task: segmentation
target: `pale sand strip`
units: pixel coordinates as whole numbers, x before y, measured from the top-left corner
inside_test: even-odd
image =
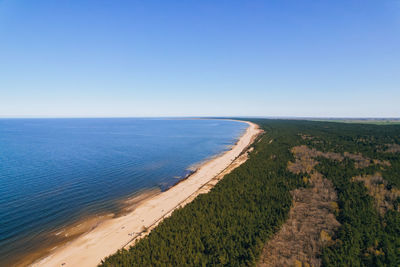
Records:
[[[93,230],[62,246],[54,250],[54,252],[40,261],[35,262],[32,266],[83,266],[88,267],[93,266],[97,266],[103,258],[112,254],[123,247],[127,247],[133,243],[134,239],[139,238],[145,235],[144,229],[148,230],[147,233],[159,223],[164,218],[170,215],[173,210],[190,202],[199,194],[208,192],[224,175],[245,161],[247,157],[247,153],[241,157],[242,152],[253,142],[255,138],[261,131],[258,126],[250,122],[246,122],[249,126],[246,131],[233,148],[220,156],[205,163],[193,174],[167,191],[159,194],[140,203],[136,209],[129,213],[123,216],[106,220]]]

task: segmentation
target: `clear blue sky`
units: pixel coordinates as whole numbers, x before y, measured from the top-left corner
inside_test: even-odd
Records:
[[[350,117],[400,117],[400,0],[358,0],[313,1],[301,0],[239,1],[130,1],[0,0],[0,117],[21,116],[69,117],[82,116],[319,116]]]

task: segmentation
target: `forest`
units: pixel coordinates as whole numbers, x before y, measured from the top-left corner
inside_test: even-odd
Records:
[[[288,167],[290,162],[297,162],[292,149],[299,147],[307,148],[312,155],[313,172],[317,172],[330,181],[337,195],[337,206],[334,213],[340,225],[318,254],[312,256],[320,258],[322,266],[400,266],[400,135],[400,125],[382,125],[294,120],[251,119],[265,131],[252,145],[253,149],[246,162],[224,177],[209,193],[198,196],[194,201],[182,208],[177,210],[156,227],[148,236],[140,240],[127,250],[121,250],[103,260],[99,266],[254,266],[258,264],[265,245],[278,233],[288,217],[293,204],[293,190],[310,187],[310,172],[301,171],[293,172]]]

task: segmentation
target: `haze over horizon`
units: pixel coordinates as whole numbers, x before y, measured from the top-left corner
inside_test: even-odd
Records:
[[[0,1],[0,117],[103,117],[252,116],[325,117],[400,117],[400,0],[370,1],[334,1],[330,2],[300,1],[186,1],[151,1],[141,2],[119,1],[106,2],[94,1],[6,1]]]

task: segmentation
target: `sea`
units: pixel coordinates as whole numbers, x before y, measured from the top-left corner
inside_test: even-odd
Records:
[[[75,118],[71,119],[0,119],[0,266],[8,266],[28,253],[34,253],[42,245],[49,241],[46,237],[46,233],[55,233],[73,223],[96,214],[117,213],[121,206],[121,201],[141,192],[155,188],[166,190],[189,175],[198,164],[228,150],[246,130],[247,124],[238,121],[209,119],[121,118]]]

